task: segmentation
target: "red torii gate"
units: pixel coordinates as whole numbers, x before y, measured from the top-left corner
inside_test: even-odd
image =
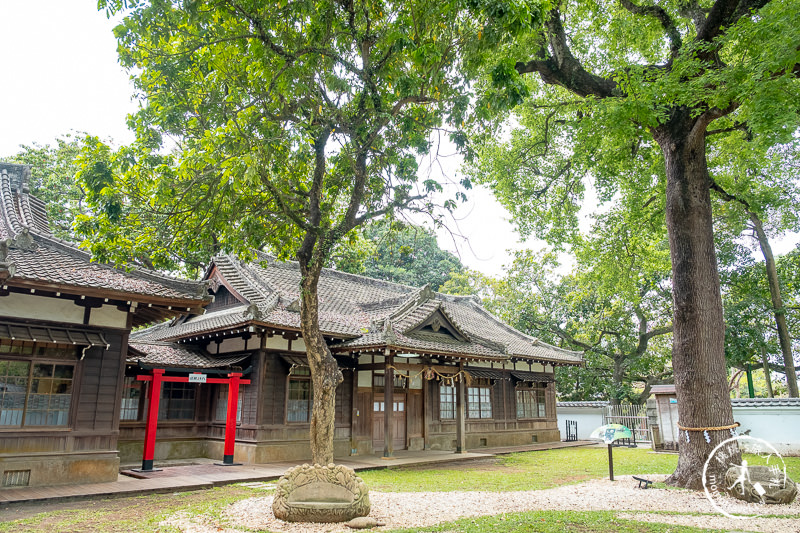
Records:
[[[138,375],[136,380],[153,382],[148,391],[148,409],[142,465],[141,472],[154,472],[153,465],[161,386],[161,382],[176,382],[189,383],[191,375],[206,376],[202,373],[194,372],[185,377],[177,376],[164,376],[165,369],[154,368],[151,375]],[[206,378],[202,381],[190,381],[201,383],[228,384],[228,396],[224,448],[223,465],[228,466],[233,464],[235,441],[235,435],[239,389],[240,384],[251,384],[249,379],[241,379],[242,373],[228,373],[228,378]]]

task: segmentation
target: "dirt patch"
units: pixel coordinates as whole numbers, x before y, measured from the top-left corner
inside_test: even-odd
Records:
[[[219,490],[209,489],[189,492],[154,494],[132,497],[109,498],[92,500],[66,501],[12,505],[0,508],[1,523],[4,532],[15,533],[49,533],[55,531],[73,531],[90,532],[94,531],[115,532],[131,532],[131,522],[143,523],[147,520],[161,515],[173,513],[185,507],[217,502],[221,495]],[[247,488],[230,486],[225,488],[224,496],[226,500],[248,498],[260,493]],[[27,519],[32,519],[24,523],[14,524],[10,522]]]

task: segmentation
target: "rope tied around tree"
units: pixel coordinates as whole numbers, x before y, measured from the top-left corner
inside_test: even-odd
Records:
[[[732,424],[723,426],[703,427],[688,427],[682,426],[679,422],[677,425],[678,429],[685,432],[686,438],[686,443],[690,442],[689,431],[702,432],[707,443],[711,443],[710,435],[707,433],[710,431],[722,431],[729,430],[732,437],[736,435],[735,428],[740,426],[740,422],[735,422]]]

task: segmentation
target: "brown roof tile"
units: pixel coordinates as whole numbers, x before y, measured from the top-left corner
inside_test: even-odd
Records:
[[[209,300],[203,284],[174,278],[156,273],[139,269],[126,270],[91,261],[91,256],[73,244],[53,237],[48,229],[44,203],[27,193],[27,181],[30,176],[29,166],[0,163],[0,239],[12,241],[5,262],[13,264],[15,268],[12,280],[22,280],[67,288],[94,288],[120,294],[115,296],[133,299],[136,295],[178,300],[189,302],[195,308],[195,302],[202,305]]]
[[[249,354],[242,354],[226,356],[216,356],[175,344],[150,342],[146,343],[134,342],[129,343],[129,354],[126,361],[131,364],[140,362],[149,366],[157,366],[204,369],[209,368],[225,368],[236,364],[248,358]]]

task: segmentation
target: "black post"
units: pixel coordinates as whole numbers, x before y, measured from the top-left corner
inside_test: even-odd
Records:
[[[612,445],[610,442],[608,445],[608,456],[609,472],[610,480],[614,482],[613,463]]]

